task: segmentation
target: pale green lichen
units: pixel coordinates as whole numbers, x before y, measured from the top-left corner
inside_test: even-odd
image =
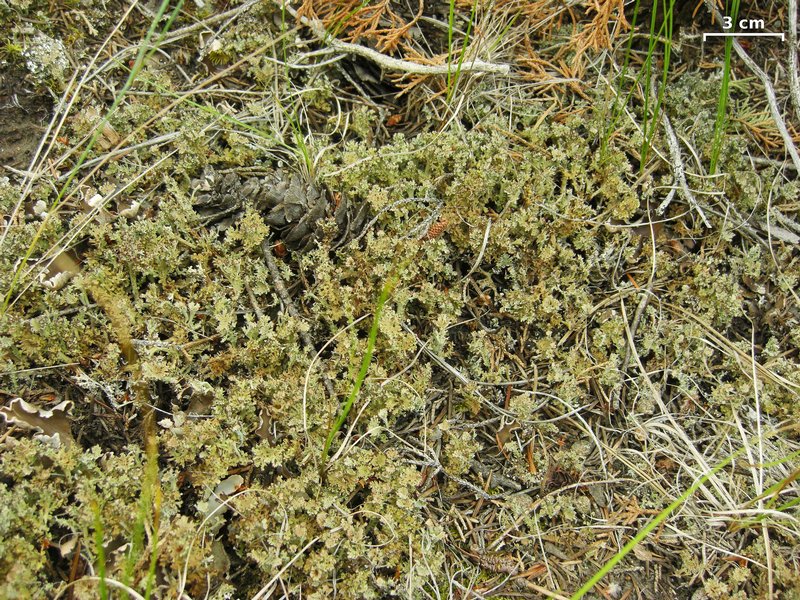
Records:
[[[58,87],[63,86],[68,76],[67,72],[70,67],[70,63],[65,45],[61,40],[53,38],[41,32],[37,31],[28,41],[22,55],[25,61],[25,66],[36,81],[41,84],[53,84]]]

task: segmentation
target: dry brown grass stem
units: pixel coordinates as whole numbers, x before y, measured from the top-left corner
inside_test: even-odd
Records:
[[[675,314],[680,316],[701,326],[709,336],[709,341],[715,342],[720,350],[723,350],[736,360],[745,375],[750,375],[751,361],[749,355],[745,353],[731,341],[693,312],[684,308],[664,301],[663,306]],[[756,362],[754,366],[759,377],[768,380],[772,383],[779,386],[792,393],[798,393],[800,386]]]

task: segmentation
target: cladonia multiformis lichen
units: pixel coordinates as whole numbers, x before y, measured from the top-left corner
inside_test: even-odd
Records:
[[[765,563],[774,557],[772,586],[789,590],[795,578],[785,550],[793,544],[795,439],[768,426],[797,419],[797,262],[792,225],[798,185],[773,185],[780,168],[753,169],[744,156],[752,141],[734,135],[722,145],[719,177],[697,176],[711,149],[700,143],[687,175],[711,226],[681,197],[659,128],[649,162],[639,164],[644,133],[636,122],[620,119],[604,141],[612,94],[587,88],[567,108],[540,97],[498,101],[492,75],[461,73],[456,91],[473,94],[443,110],[434,79],[388,78],[347,52],[326,54],[323,41],[308,42],[278,5],[234,5],[222,31],[189,29],[159,44],[112,115],[107,94],[123,89],[135,51],[103,66],[68,115],[53,141],[65,162],[51,154],[31,179],[20,169],[0,179],[0,213],[16,216],[5,224],[0,276],[7,299],[0,321],[4,391],[34,407],[70,406],[71,442],[56,448],[10,419],[0,455],[0,596],[53,595],[71,588],[77,597],[97,597],[99,583],[80,574],[100,572],[139,591],[155,581],[153,596],[368,598],[514,594],[576,589],[653,517],[730,453],[747,446],[733,467],[719,471],[618,571],[614,586],[677,582],[714,598],[767,593]],[[689,74],[675,79],[663,106],[684,145],[713,131],[716,79]],[[30,73],[41,87],[69,78],[67,65],[26,49]],[[94,135],[102,128],[73,181],[66,185],[71,145]],[[479,51],[494,29],[476,21],[473,50]],[[187,13],[200,20],[214,7],[196,2]],[[59,274],[58,256],[71,267],[58,286],[46,284]],[[342,85],[360,86],[364,101],[339,93]],[[38,2],[14,4],[28,19]],[[423,108],[412,104],[422,90],[432,95]],[[159,484],[141,488],[155,466]],[[710,562],[695,560],[702,543]],[[431,122],[410,123],[418,112]]]

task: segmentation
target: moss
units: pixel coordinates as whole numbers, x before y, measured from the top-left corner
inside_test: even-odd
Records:
[[[397,464],[395,457],[355,449],[335,464],[327,476],[331,484],[324,486],[309,472],[277,482],[253,495],[235,501],[239,517],[232,525],[230,538],[263,573],[270,573],[286,563],[307,543],[317,539],[293,565],[290,572],[300,576],[311,593],[320,597],[333,592],[334,580],[339,593],[348,598],[375,597],[397,590],[401,583],[391,576],[398,568],[405,569],[409,558],[408,551],[420,552],[425,538],[434,532],[424,532],[416,527],[420,506],[413,491],[418,479],[416,471]],[[428,549],[430,564],[438,569],[441,559]],[[280,527],[281,522],[287,523],[289,527]]]
[[[691,285],[684,285],[678,296],[688,309],[699,315],[705,320],[716,327],[726,327],[732,319],[742,314],[742,301],[739,286],[733,276],[722,272],[718,261],[710,259],[695,264]]]
[[[30,490],[19,487],[9,489],[7,485],[0,483],[0,552],[3,578],[0,582],[0,590],[4,597],[20,597],[28,595],[32,590],[39,590],[34,597],[44,598],[52,586],[41,587],[40,575],[48,561],[44,548],[40,541],[48,539],[54,508],[50,502],[43,502],[46,493],[31,495]],[[37,502],[42,502],[38,507]]]

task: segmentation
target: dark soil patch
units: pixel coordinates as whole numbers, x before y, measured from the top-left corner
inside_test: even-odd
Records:
[[[52,111],[52,101],[50,97],[36,90],[25,81],[19,70],[12,67],[0,70],[0,164],[19,169],[27,168],[41,138],[44,132]]]

